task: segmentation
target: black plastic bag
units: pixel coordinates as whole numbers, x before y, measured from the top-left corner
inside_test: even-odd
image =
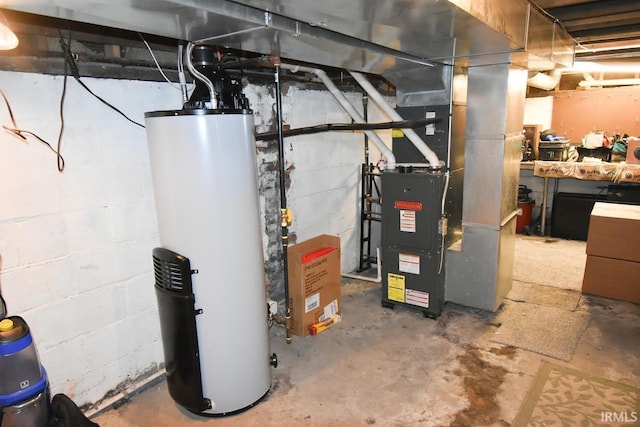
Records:
[[[56,394],[51,401],[51,417],[49,421],[49,427],[99,427],[99,425],[89,420],[69,397],[63,394]]]

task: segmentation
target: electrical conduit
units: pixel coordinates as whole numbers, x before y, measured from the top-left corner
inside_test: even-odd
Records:
[[[323,70],[319,69],[292,65],[282,63],[281,68],[294,72],[302,72],[313,73],[319,78],[342,107],[356,123],[367,123],[363,117],[340,91]],[[373,142],[381,152],[386,161],[385,169],[395,169],[395,156],[389,148],[374,131],[365,131],[365,133]]]
[[[372,100],[394,121],[400,121],[404,119],[389,105],[383,97],[367,79],[361,73],[350,71],[350,74],[367,93]],[[408,128],[402,130],[407,137],[426,159],[432,167],[439,167],[443,165],[437,156],[416,133],[413,129]]]

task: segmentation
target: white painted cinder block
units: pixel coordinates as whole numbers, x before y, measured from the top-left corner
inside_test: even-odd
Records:
[[[5,132],[0,135],[0,179],[3,183],[0,195],[0,244],[2,292],[11,314],[24,316],[30,326],[44,366],[49,375],[52,393],[65,392],[81,404],[98,400],[118,384],[162,363],[159,324],[152,277],[151,250],[158,240],[146,138],[144,130],[128,122],[93,98],[74,82],[69,81],[65,108],[65,131],[61,149],[67,166],[63,173],[58,173],[55,155],[42,144],[32,140],[25,143]],[[19,126],[55,144],[59,129],[58,108],[62,77],[0,71],[0,83],[7,94]],[[83,79],[88,86],[139,122],[143,122],[145,111],[180,107],[180,93],[166,84],[102,79]]]
[[[17,225],[16,245],[18,246],[19,260],[19,266],[26,266],[65,256],[69,253],[69,247],[68,230],[63,215],[59,214],[28,217],[16,219]],[[7,268],[13,267],[7,264]]]
[[[118,245],[105,245],[87,250],[75,255],[72,259],[74,265],[70,275],[76,278],[78,288],[78,292],[83,292],[117,283],[121,278],[120,272],[117,266],[118,259],[122,256]]]
[[[36,309],[50,302],[72,297],[77,294],[77,281],[75,276],[69,272],[73,271],[73,260],[69,257],[65,257],[39,264],[34,264],[25,269],[19,268],[2,274],[2,294],[7,302],[9,313],[21,313]]]
[[[288,203],[294,214],[294,220],[290,231],[296,234],[298,243],[320,234],[331,234],[341,237],[343,272],[352,272],[359,264],[359,216],[360,166],[364,161],[364,134],[360,132],[328,132],[315,135],[300,136],[287,139],[285,146],[286,165],[291,168],[291,186],[288,192]],[[288,107],[285,119],[293,128],[328,123],[350,123],[351,119],[342,109],[330,93],[323,91],[315,91],[291,89],[283,100],[283,104]],[[361,94],[348,92],[347,97],[358,112],[363,110]],[[370,161],[375,163],[380,159],[379,151],[370,142]],[[390,120],[374,110],[370,120],[383,121]],[[380,133],[386,142],[391,140],[390,130]]]

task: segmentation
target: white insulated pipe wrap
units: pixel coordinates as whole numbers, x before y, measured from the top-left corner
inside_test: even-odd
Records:
[[[402,121],[403,119],[397,111],[391,107],[373,85],[361,73],[350,71],[350,73],[358,83],[367,93],[372,100],[394,121]],[[420,137],[416,133],[413,129],[408,128],[402,130],[407,137],[426,159],[431,166],[440,167],[442,163],[437,156]]]
[[[323,83],[345,111],[357,123],[367,123],[363,117],[335,85],[323,70],[307,67],[295,66],[288,64],[281,64],[281,68],[289,70],[293,72],[306,72],[315,74]],[[368,130],[364,132],[372,141],[381,152],[386,159],[386,169],[395,169],[396,162],[394,154],[389,148],[373,130]]]

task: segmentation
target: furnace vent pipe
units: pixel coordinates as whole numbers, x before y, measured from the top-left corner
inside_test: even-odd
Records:
[[[367,93],[372,100],[394,121],[401,121],[403,119],[386,101],[373,85],[361,73],[350,71],[350,74]],[[408,128],[403,130],[404,133],[425,158],[432,167],[439,167],[443,164],[436,155],[416,133],[413,129]]]
[[[217,108],[217,99],[215,89],[213,84],[210,79],[209,79],[197,70],[193,64],[192,59],[192,52],[195,45],[190,41],[187,46],[187,50],[186,54],[187,58],[187,67],[189,71],[193,76],[195,78],[203,82],[207,87],[210,94],[210,101],[212,110]]]
[[[342,107],[356,123],[366,123],[365,119],[355,108],[339,89],[335,85],[322,69],[312,68],[287,64],[282,63],[281,68],[294,72],[302,72],[313,73],[319,78]],[[394,154],[374,131],[365,131],[365,134],[370,138],[386,159],[385,169],[395,169],[396,163]]]

